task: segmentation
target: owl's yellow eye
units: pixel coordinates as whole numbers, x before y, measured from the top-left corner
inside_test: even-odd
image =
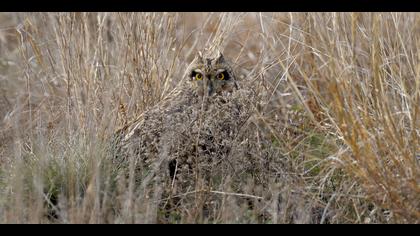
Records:
[[[202,80],[203,79],[203,75],[201,73],[197,73],[195,76],[196,80]]]
[[[217,74],[217,79],[222,80],[225,78],[224,73],[221,73]]]

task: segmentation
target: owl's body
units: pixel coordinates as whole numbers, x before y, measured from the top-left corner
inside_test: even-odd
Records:
[[[213,165],[219,160],[228,157],[237,135],[241,127],[248,117],[248,108],[244,102],[244,92],[238,89],[234,73],[221,54],[216,55],[215,57],[203,55],[200,53],[189,68],[184,79],[179,86],[159,103],[130,123],[117,131],[119,159],[128,160],[132,156],[135,163],[150,167],[156,171],[164,170],[166,165],[169,169],[171,177],[181,171],[192,172],[195,166]]]

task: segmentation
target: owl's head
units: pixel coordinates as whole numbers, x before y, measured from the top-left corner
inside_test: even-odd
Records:
[[[189,68],[188,77],[193,87],[199,95],[204,96],[222,95],[224,93],[228,92],[232,92],[237,89],[234,72],[220,51],[218,51],[214,54],[208,53],[204,54],[202,52],[198,52],[192,64]]]

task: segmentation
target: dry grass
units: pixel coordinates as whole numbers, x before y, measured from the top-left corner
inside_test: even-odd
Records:
[[[420,15],[415,13],[185,13],[32,13],[1,13],[0,21],[0,223],[312,223],[419,223],[420,215],[420,118]],[[250,84],[258,96],[252,102],[252,114],[241,137],[254,151],[244,153],[239,144],[232,159],[212,169],[212,186],[200,184],[200,179],[176,196],[162,194],[172,185],[158,179],[145,180],[140,187],[135,185],[133,167],[126,171],[113,166],[109,149],[109,139],[115,129],[155,105],[180,82],[185,69],[197,50],[207,46],[221,47],[226,57],[232,58],[244,84]]]

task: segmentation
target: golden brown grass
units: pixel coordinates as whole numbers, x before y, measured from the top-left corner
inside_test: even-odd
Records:
[[[5,223],[244,223],[419,223],[420,215],[420,118],[420,15],[415,13],[43,13],[1,13],[0,21],[0,222]],[[135,172],[123,173],[110,162],[109,139],[115,129],[156,104],[181,81],[184,70],[196,52],[206,46],[220,47],[233,61],[244,82],[252,84],[259,97],[253,103],[253,115],[247,124],[247,134],[254,151],[243,156],[240,149],[231,164],[238,170],[231,174],[228,167],[215,169],[211,188],[197,184],[178,196],[177,204],[169,206],[161,193],[167,187],[153,180],[139,187],[133,181]]]

